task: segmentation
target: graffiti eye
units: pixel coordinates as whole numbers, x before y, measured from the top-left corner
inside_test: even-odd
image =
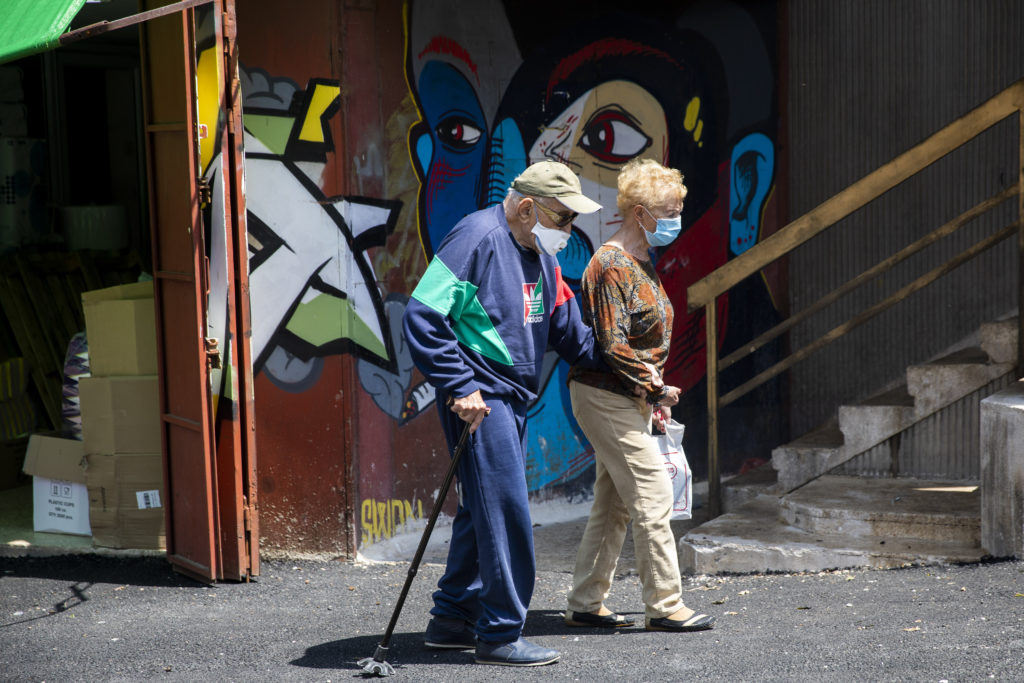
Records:
[[[450,116],[441,121],[435,130],[440,141],[445,145],[455,150],[460,151],[469,149],[479,141],[483,132],[468,119],[458,116]]]
[[[637,156],[651,145],[651,141],[624,112],[612,109],[605,109],[595,113],[585,126],[579,144],[585,151],[604,163],[621,164]]]

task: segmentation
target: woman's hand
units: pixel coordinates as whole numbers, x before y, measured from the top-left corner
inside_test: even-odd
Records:
[[[489,413],[491,409],[486,405],[479,390],[478,390],[464,397],[454,398],[451,402],[450,407],[451,411],[455,413],[464,421],[470,424],[470,432],[474,433],[482,421]]]
[[[662,406],[669,407],[674,406],[678,403],[681,393],[680,389],[678,387],[670,386],[665,386],[661,397],[659,398],[658,403]]]
[[[653,425],[659,430],[663,432],[666,430],[666,425],[671,419],[671,412],[668,407],[658,404],[653,407],[652,416]]]

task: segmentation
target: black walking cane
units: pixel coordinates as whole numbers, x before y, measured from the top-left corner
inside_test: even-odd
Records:
[[[469,437],[471,424],[467,423],[452,456],[450,465],[436,499],[426,527],[409,569],[405,583],[400,594],[389,624],[373,656],[359,660],[356,664],[362,668],[364,673],[383,677],[393,675],[395,670],[385,659],[392,634],[412,582],[416,574],[430,536],[448,491],[458,463]]]

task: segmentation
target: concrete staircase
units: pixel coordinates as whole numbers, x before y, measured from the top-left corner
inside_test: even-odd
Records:
[[[883,479],[825,474],[1014,371],[1018,320],[1010,318],[982,325],[974,345],[961,348],[922,365],[910,366],[902,383],[856,405],[840,406],[834,419],[786,445],[774,449],[770,465],[723,482],[723,515],[692,529],[679,541],[680,565],[684,572],[701,574],[778,571],[815,571],[830,568],[901,566],[910,563],[959,562],[977,560],[986,555],[980,544],[980,492],[976,482],[919,480],[911,478]]]

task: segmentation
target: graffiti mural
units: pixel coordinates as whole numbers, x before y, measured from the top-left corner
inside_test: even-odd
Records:
[[[396,221],[399,202],[367,197],[326,197],[320,188],[321,175],[333,145],[328,120],[337,113],[340,88],[337,82],[312,78],[303,89],[290,79],[270,77],[264,70],[243,68],[246,187],[254,373],[264,371],[279,387],[298,392],[317,380],[323,356],[351,352],[366,362],[393,373],[397,368],[395,341],[374,272],[366,256],[367,249],[383,246]],[[204,162],[204,175],[215,189],[209,213],[219,216],[222,175],[219,156]],[[213,266],[224,252],[220,231],[212,231],[211,291],[224,291],[224,268]],[[225,303],[222,297],[210,295],[210,332],[217,339]]]
[[[433,404],[433,390],[426,384],[410,388],[412,365],[400,331],[407,295],[382,291],[372,254],[382,250],[394,229],[402,203],[395,199],[361,196],[328,196],[323,190],[327,166],[336,152],[332,131],[337,127],[341,89],[338,80],[315,76],[301,83],[243,63],[239,66],[243,100],[244,151],[253,371],[282,391],[294,394],[310,392],[323,378],[328,357],[348,354],[356,359],[360,384],[384,413],[403,423]],[[223,225],[223,171],[218,149],[222,129],[211,22],[207,20],[197,62],[199,92],[200,158],[202,173],[212,189],[210,202],[204,206],[210,259],[210,288],[207,336],[215,338],[226,355],[232,352],[231,340],[225,336],[227,309],[227,267]],[[422,500],[366,498],[356,511],[362,543],[371,543],[398,533],[412,520],[422,518]],[[233,414],[233,384],[227,373],[216,368],[210,372],[219,426]],[[357,160],[355,171],[380,176],[382,163],[379,155]],[[261,481],[265,490],[273,490],[275,474]],[[324,423],[333,420],[324,404]]]
[[[565,281],[574,289],[593,252],[621,225],[615,202],[617,172],[630,158],[652,158],[683,171],[689,188],[681,237],[651,254],[677,313],[666,379],[686,391],[675,417],[687,425],[686,447],[698,478],[704,469],[704,315],[687,313],[686,287],[776,230],[775,3],[723,1],[646,3],[625,13],[608,2],[554,6],[530,0],[394,0],[338,10],[338,23],[324,22],[305,4],[285,19],[269,3],[240,9],[239,21],[263,39],[247,43],[241,70],[254,374],[273,387],[272,403],[286,414],[301,413],[308,440],[327,469],[349,457],[330,430],[341,408],[353,438],[354,499],[345,503],[353,530],[364,544],[380,541],[419,517],[448,458],[436,423],[434,391],[413,366],[400,328],[408,297],[445,234],[466,214],[501,201],[512,179],[533,161],[555,158],[576,170],[586,192],[606,208],[578,219],[559,259]],[[528,409],[527,480],[533,494],[570,496],[587,491],[594,454],[571,414],[566,379],[568,367],[552,353],[544,360],[540,394]],[[779,402],[779,387],[774,382],[728,407],[721,418],[734,425],[723,441],[723,468],[731,472],[781,441],[772,406]],[[742,284],[718,302],[720,352],[727,352],[777,321],[778,280],[769,274]],[[223,337],[225,271],[216,229],[207,250],[211,256],[210,337]],[[302,462],[289,440],[287,420],[276,414],[266,435],[276,482],[288,479],[291,460]],[[214,143],[201,145],[202,171],[214,189],[208,215],[217,216],[222,172]],[[779,349],[769,345],[722,376],[724,390],[738,383],[734,375],[771,363]],[[221,123],[213,97],[200,95],[200,125],[206,140],[216,141]],[[215,93],[212,76],[199,56],[200,92]],[[281,48],[304,35],[319,47],[307,51]],[[216,377],[222,400],[230,398],[230,378]],[[321,57],[335,48],[352,62]],[[272,15],[286,30],[266,25]],[[345,479],[331,468],[330,482]],[[326,188],[347,188],[341,197]]]
[[[685,231],[673,244],[651,253],[675,308],[677,318],[666,379],[688,393],[676,416],[688,425],[687,452],[704,453],[703,405],[705,361],[703,315],[686,312],[685,288],[766,236],[776,220],[769,207],[774,179],[774,8],[761,3],[758,17],[737,3],[695,3],[681,11],[615,13],[591,7],[586,19],[574,18],[572,31],[557,30],[557,16],[548,32],[518,17],[533,16],[528,3],[508,12],[499,0],[475,3],[471,11],[455,0],[413,3],[408,16],[408,79],[421,119],[410,131],[409,147],[421,185],[418,205],[420,236],[426,258],[458,218],[502,199],[512,179],[530,163],[549,158],[567,164],[580,176],[584,191],[606,208],[577,219],[569,246],[559,257],[565,279],[574,289],[592,253],[622,223],[615,204],[617,171],[631,158],[652,158],[683,171],[689,191],[683,215]],[[528,483],[534,491],[573,480],[592,463],[592,453],[572,417],[565,382],[567,365],[553,356],[544,364],[543,390],[529,412]],[[746,285],[719,301],[720,336],[724,350],[770,325],[778,318],[766,280]],[[761,454],[780,426],[766,423],[758,404],[777,400],[772,386],[732,411],[755,438]],[[753,362],[763,363],[778,350],[769,348]],[[743,438],[730,443],[736,453],[744,448]]]

